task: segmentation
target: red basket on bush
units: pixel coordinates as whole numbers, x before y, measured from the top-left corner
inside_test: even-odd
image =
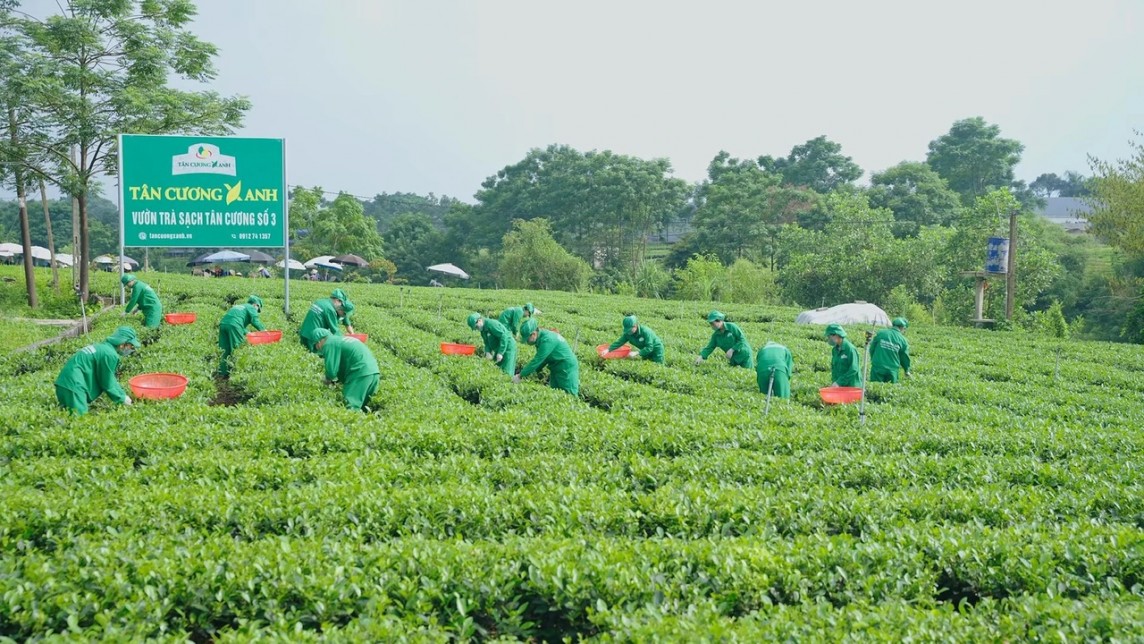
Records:
[[[175,325],[189,324],[195,322],[197,317],[196,313],[192,312],[183,312],[181,313],[170,313],[164,314],[164,319],[168,324]]]
[[[169,399],[181,397],[188,385],[188,379],[181,374],[167,373],[149,373],[135,376],[129,380],[129,387],[136,398],[147,399]]]

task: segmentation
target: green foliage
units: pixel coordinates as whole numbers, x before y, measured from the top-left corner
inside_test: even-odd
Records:
[[[555,241],[547,219],[534,219],[530,221],[515,220],[511,231],[505,234],[499,268],[500,274],[509,288],[522,288],[576,291],[585,289],[592,270],[586,262],[569,253]]]
[[[1091,193],[1091,180],[1074,171],[1068,171],[1062,178],[1055,173],[1044,173],[1040,175],[1029,185],[1029,189],[1040,198],[1061,197],[1088,197]]]
[[[672,274],[658,262],[651,260],[643,260],[632,271],[630,282],[634,294],[640,297],[661,299],[669,297],[672,292]]]
[[[306,245],[325,254],[338,255],[348,253],[356,254],[368,260],[381,258],[383,242],[372,220],[364,216],[362,203],[349,194],[340,193],[334,201],[315,215],[311,234],[306,240]]]
[[[895,220],[914,225],[895,227],[897,236],[916,235],[921,227],[932,225],[947,225],[956,220],[960,207],[959,196],[949,188],[945,180],[927,165],[923,163],[904,162],[872,176],[869,197],[871,207],[888,209],[893,212]]]
[[[949,188],[960,195],[965,206],[972,206],[977,198],[993,190],[1010,187],[1014,182],[1014,168],[1019,163],[1024,147],[1019,141],[1000,137],[1000,126],[988,124],[981,116],[955,121],[949,132],[930,142],[926,163],[949,184]]]
[[[413,284],[424,285],[428,284],[431,278],[425,268],[445,260],[447,256],[442,251],[442,234],[435,228],[428,214],[406,213],[395,216],[383,236],[387,257],[393,261],[399,274]]]
[[[774,274],[766,268],[745,259],[738,259],[726,268],[723,301],[745,304],[777,303],[778,291]]]
[[[1068,339],[1071,331],[1069,323],[1065,319],[1060,301],[1054,301],[1048,309],[1034,312],[1030,317],[1030,327],[1035,331],[1059,339]]]
[[[1094,209],[1088,217],[1093,233],[1108,241],[1112,245],[1133,256],[1144,257],[1144,143],[1132,142],[1133,156],[1113,163],[1091,158],[1094,177],[1091,182],[1092,196],[1090,202]]]
[[[783,185],[803,187],[822,194],[827,194],[850,184],[862,176],[863,170],[849,157],[841,154],[841,145],[828,139],[824,136],[819,136],[793,148],[787,157],[778,159],[768,156],[761,156],[758,160],[758,166],[767,172],[781,175]]]
[[[718,258],[712,255],[697,255],[689,259],[684,267],[675,271],[674,278],[676,282],[675,293],[681,299],[694,300],[706,302],[718,300],[721,295],[725,280],[725,268]]]

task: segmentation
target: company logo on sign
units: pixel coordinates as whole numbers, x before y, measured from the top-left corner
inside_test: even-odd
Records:
[[[173,156],[172,175],[193,174],[220,174],[232,176],[236,176],[236,161],[234,157],[222,154],[217,146],[205,143],[200,143],[189,146],[187,153]]]

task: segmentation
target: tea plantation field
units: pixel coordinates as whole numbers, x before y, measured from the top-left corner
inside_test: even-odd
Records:
[[[829,383],[829,352],[820,327],[794,326],[795,309],[725,306],[756,348],[773,338],[794,351],[793,399],[775,403],[766,419],[754,372],[732,368],[716,355],[698,367],[691,362],[709,337],[708,304],[572,294],[345,285],[383,374],[370,414],[342,410],[339,391],[322,386],[321,362],[298,345],[295,321],[283,317],[280,281],[141,274],[159,290],[167,310],[195,311],[199,322],[143,334],[147,345],[122,363],[121,383],[140,372],[178,371],[191,379],[182,399],[118,407],[103,398],[78,420],[56,409],[52,382],[68,355],[91,340],[79,339],[0,361],[0,639],[247,641],[251,639],[396,641],[504,640],[705,641],[1144,641],[1144,347],[1052,340],[1028,335],[915,325],[909,330],[916,377],[899,385],[871,385],[867,423],[860,425],[856,406],[822,407],[816,391]],[[516,387],[486,360],[440,355],[440,341],[477,342],[463,320],[471,310],[492,314],[529,300],[542,309],[541,325],[561,330],[582,360],[579,400],[530,378]],[[231,383],[215,385],[217,321],[227,306],[256,290],[267,302],[266,326],[287,331],[281,343],[240,348]],[[629,311],[665,339],[668,364],[599,360],[593,346],[615,340]],[[291,283],[296,316],[331,286]],[[102,341],[121,321],[118,314],[98,319],[95,338]],[[111,275],[100,274],[98,291],[118,291]],[[847,327],[860,346],[863,327]]]

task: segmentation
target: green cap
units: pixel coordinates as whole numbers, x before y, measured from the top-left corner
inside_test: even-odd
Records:
[[[539,323],[533,318],[529,318],[522,323],[520,329],[521,337],[526,340],[530,336],[538,329]]]
[[[535,312],[535,308],[533,304],[529,302],[530,303],[525,303],[523,307],[522,307],[524,311],[528,312],[529,316],[532,316]]]
[[[330,296],[332,299],[336,299],[340,300],[344,303],[348,304],[349,300],[348,296],[346,294],[342,289],[338,288],[333,291]]]
[[[263,308],[263,302],[261,298],[256,295],[250,295],[247,300],[248,304],[256,305],[260,310]]]
[[[138,339],[136,332],[130,326],[121,326],[106,340],[117,347],[125,343],[130,343],[137,348],[141,347],[141,343]]]
[[[825,332],[826,336],[836,335],[845,339],[847,336],[846,332],[842,326],[838,324],[831,324],[826,327]]]
[[[714,310],[708,315],[707,319],[708,323],[710,323],[718,320],[719,321],[725,320],[725,316],[721,311]]]
[[[901,328],[903,329],[908,328],[909,324],[907,320],[903,317],[898,317],[892,320],[892,326]]]
[[[477,312],[472,312],[467,318],[467,323],[471,330],[476,330],[477,326],[477,322],[482,318],[481,314]]]
[[[625,332],[630,332],[637,324],[637,319],[635,315],[630,315],[623,318],[623,328]]]
[[[132,274],[128,273],[123,275],[122,275],[120,280],[121,284],[125,285],[131,282],[136,280],[136,277]]]

